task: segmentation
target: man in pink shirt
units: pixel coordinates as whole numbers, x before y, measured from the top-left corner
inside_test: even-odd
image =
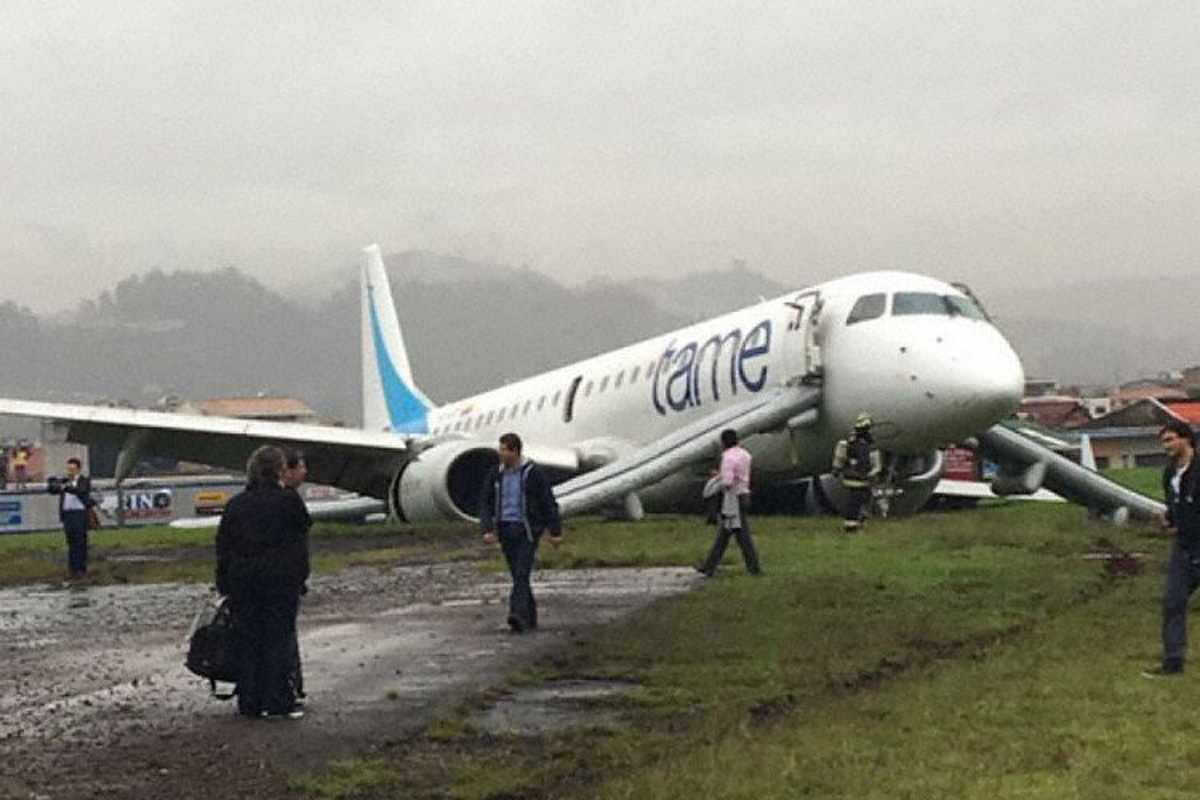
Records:
[[[704,490],[705,498],[720,498],[717,513],[718,533],[708,556],[697,570],[709,577],[713,576],[722,558],[731,536],[736,538],[748,571],[752,575],[761,575],[758,556],[751,537],[747,512],[750,499],[750,474],[752,458],[748,451],[739,446],[736,432],[730,428],[721,432],[723,451],[719,470],[709,481]]]

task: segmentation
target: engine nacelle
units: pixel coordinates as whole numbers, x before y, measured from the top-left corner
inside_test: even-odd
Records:
[[[495,449],[476,442],[459,441],[440,444],[423,451],[414,459],[405,464],[392,481],[389,492],[389,506],[393,515],[406,522],[445,520],[477,521],[483,485],[487,472],[498,464],[498,455]]]

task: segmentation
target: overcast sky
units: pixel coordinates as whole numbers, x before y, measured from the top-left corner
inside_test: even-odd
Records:
[[[1043,285],[1057,276],[1200,275],[1200,6],[1193,0],[873,2],[455,2],[77,2],[0,0],[0,295],[43,311],[61,309],[145,268],[237,266],[279,287],[353,263],[362,244],[378,240],[386,252],[417,248],[537,268],[570,282],[601,274],[621,278],[727,266],[734,257],[781,281],[795,285],[864,268],[899,267],[972,282],[983,293],[1008,285]]]

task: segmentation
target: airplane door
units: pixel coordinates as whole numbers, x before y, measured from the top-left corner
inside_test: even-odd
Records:
[[[563,422],[570,423],[573,418],[574,404],[577,393],[582,380],[582,374],[573,379],[567,392],[563,408]]]
[[[823,305],[819,291],[811,290],[799,294],[786,304],[795,311],[786,328],[787,342],[785,349],[788,361],[789,381],[796,380],[805,385],[812,385],[820,382],[823,372],[823,364],[819,333],[820,315]]]

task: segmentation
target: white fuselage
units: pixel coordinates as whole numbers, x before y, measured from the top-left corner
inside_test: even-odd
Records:
[[[834,446],[861,411],[871,414],[879,446],[897,454],[921,455],[979,432],[1016,410],[1023,392],[1023,368],[1008,342],[961,291],[941,281],[900,271],[857,274],[799,291],[430,410],[428,422],[431,434],[490,440],[513,430],[528,441],[570,447],[601,440],[634,446],[657,439],[685,423],[765,389],[819,373],[823,400],[812,422],[792,432],[751,437],[747,444],[755,458],[755,480],[792,479],[828,471]]]

